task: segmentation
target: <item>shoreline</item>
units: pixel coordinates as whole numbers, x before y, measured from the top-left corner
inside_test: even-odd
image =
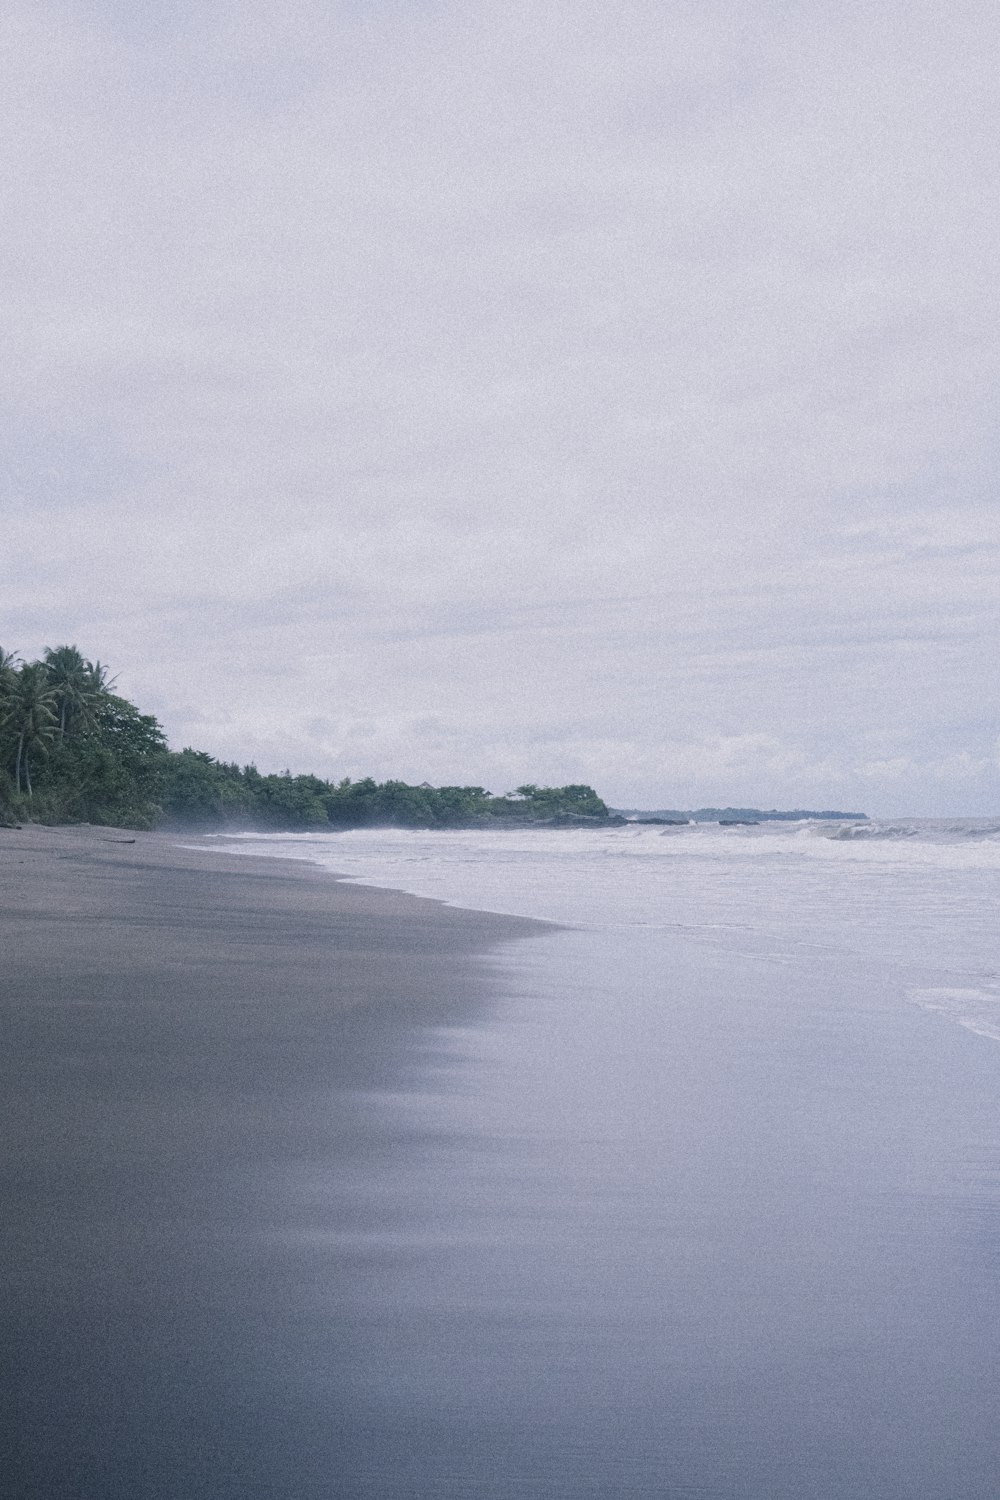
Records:
[[[274,1465],[287,1444],[309,1442],[266,1416],[252,1382],[256,1348],[270,1336],[299,1270],[274,1244],[295,1229],[295,1182],[322,1175],[329,1163],[394,1150],[394,1141],[365,1138],[355,1100],[366,1089],[396,1089],[420,1028],[463,1021],[491,995],[490,950],[548,927],[340,880],[312,862],[177,847],[174,834],[31,826],[0,831],[0,930],[4,952],[2,1090],[5,1103],[2,1246],[7,1332],[0,1361],[5,1426],[18,1440],[0,1465],[0,1488],[11,1496],[242,1496]]]

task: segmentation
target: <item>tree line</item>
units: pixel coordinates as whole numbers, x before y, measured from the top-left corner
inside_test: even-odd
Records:
[[[87,823],[145,829],[163,826],[316,830],[385,825],[418,827],[513,826],[523,823],[557,826],[609,822],[611,814],[592,788],[583,784],[552,788],[527,784],[499,797],[478,786],[445,786],[345,778],[335,783],[312,775],[262,774],[256,766],[225,763],[192,748],[171,751],[159,722],[116,693],[107,667],[84,657],[76,646],[46,648],[40,661],[24,662],[0,648],[0,822]]]

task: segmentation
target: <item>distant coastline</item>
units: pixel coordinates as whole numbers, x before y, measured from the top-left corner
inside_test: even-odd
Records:
[[[193,748],[170,750],[161,724],[116,692],[107,668],[84,657],[75,645],[47,648],[39,661],[24,662],[0,648],[0,826],[86,824],[141,829],[328,831],[383,826],[429,829],[608,827],[634,822],[670,824],[707,821],[742,823],[810,818],[864,820],[861,813],[702,808],[693,812],[612,810],[591,786],[582,783],[553,787],[527,783],[498,796],[479,786],[343,779],[336,783],[311,774],[263,773],[253,764],[226,763]]]
[[[801,809],[787,810],[727,807],[703,807],[692,811],[669,809],[644,810],[615,808],[613,812],[628,822],[675,825],[703,822],[716,822],[724,824],[817,820],[848,821],[868,821],[867,813],[830,810],[811,810]]]

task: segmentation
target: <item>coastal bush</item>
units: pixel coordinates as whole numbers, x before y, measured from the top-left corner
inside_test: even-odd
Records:
[[[313,775],[263,774],[254,766],[223,762],[190,747],[171,752],[159,722],[116,693],[106,667],[85,658],[75,645],[46,648],[42,660],[25,664],[0,649],[0,822],[89,823],[144,828],[166,825],[212,828],[306,830],[385,826],[436,828],[541,823],[554,826],[610,820],[607,807],[590,786],[543,787],[527,784],[498,797],[480,786],[411,785],[400,780],[344,779],[334,784]]]

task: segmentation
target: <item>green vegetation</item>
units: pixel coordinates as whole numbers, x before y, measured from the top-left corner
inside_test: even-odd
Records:
[[[89,823],[148,829],[159,825],[313,830],[389,825],[424,828],[540,824],[559,826],[610,822],[607,806],[589,786],[541,787],[528,784],[505,796],[494,796],[482,787],[410,785],[400,781],[344,780],[334,784],[312,775],[263,774],[253,765],[226,764],[192,748],[170,751],[159,723],[116,694],[105,667],[84,658],[74,645],[46,649],[40,662],[22,663],[0,649],[0,822]]]
[[[160,795],[168,751],[160,725],[111,690],[113,685],[101,664],[88,662],[75,647],[47,648],[41,661],[19,665],[13,656],[0,650],[0,821],[28,820],[52,823],[87,822],[149,828],[161,817]]]

